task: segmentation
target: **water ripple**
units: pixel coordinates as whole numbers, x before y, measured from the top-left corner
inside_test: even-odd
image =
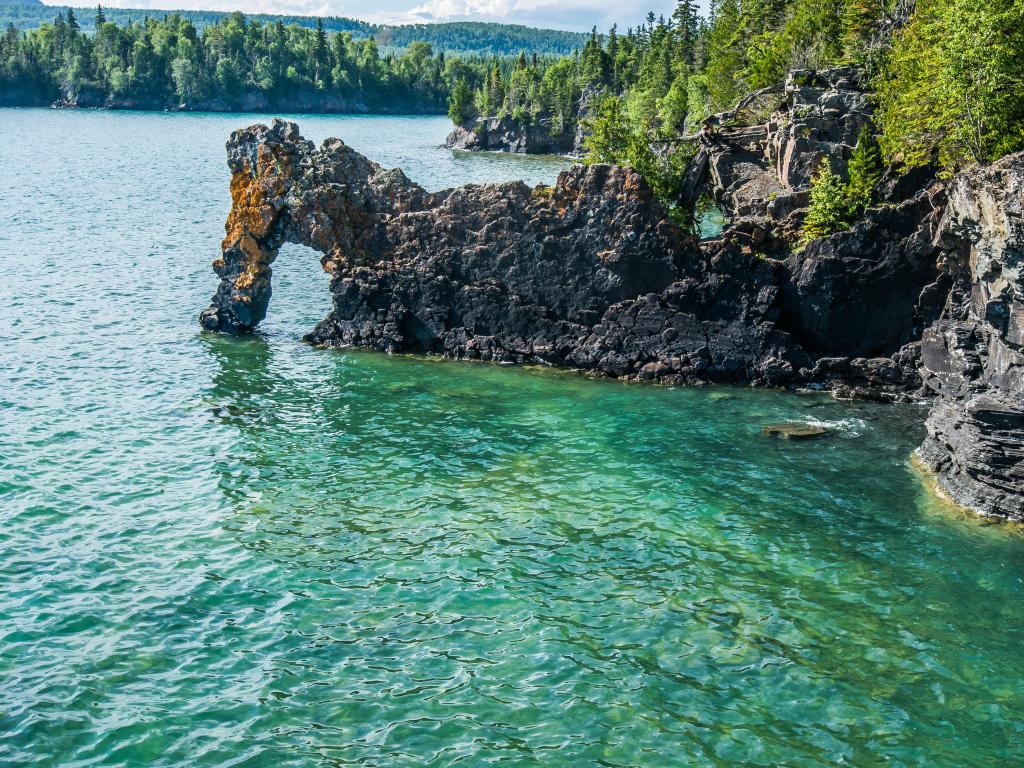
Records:
[[[23,766],[677,766],[1008,766],[1020,763],[1024,732],[1022,540],[944,516],[906,468],[907,453],[921,438],[921,410],[835,402],[823,397],[737,390],[674,390],[583,379],[562,373],[308,349],[297,341],[327,309],[326,280],[308,251],[286,248],[275,268],[275,300],[263,333],[245,341],[200,335],[194,316],[208,300],[226,201],[223,137],[252,117],[3,110],[0,147],[20,146],[19,172],[0,164],[5,189],[19,202],[3,232],[0,341],[0,764]],[[520,174],[550,181],[558,162],[458,155],[437,148],[447,122],[427,118],[314,118],[301,123],[318,140],[333,132],[432,187]],[[805,445],[763,438],[763,423],[796,419],[826,424],[833,436]]]

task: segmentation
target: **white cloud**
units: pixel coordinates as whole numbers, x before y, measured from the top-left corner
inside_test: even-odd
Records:
[[[319,16],[344,16],[379,23],[413,23],[443,21],[486,21],[585,31],[595,26],[603,33],[615,22],[622,29],[639,24],[650,10],[668,16],[676,5],[676,0],[618,0],[614,3],[607,0],[109,0],[102,5],[158,10],[175,9],[228,11],[240,11],[250,14],[260,13]]]
[[[622,27],[634,26],[642,21],[649,10],[669,14],[675,5],[674,0],[622,0],[614,4],[597,0],[428,0],[404,13],[394,14],[389,20],[393,22],[422,22],[460,20],[469,21],[489,21],[561,28],[585,31],[595,26],[602,32],[616,22]]]

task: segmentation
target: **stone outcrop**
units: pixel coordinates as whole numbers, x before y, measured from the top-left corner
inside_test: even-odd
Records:
[[[429,194],[397,170],[384,170],[333,138],[317,149],[300,137],[296,125],[276,120],[273,127],[257,126],[234,133],[228,147],[233,202],[221,259],[214,264],[221,281],[213,303],[201,319],[209,330],[249,332],[264,318],[270,296],[271,265],[282,242],[297,242],[316,249],[332,279],[333,311],[308,337],[314,344],[435,353],[455,358],[556,364],[617,376],[673,382],[720,381],[848,387],[850,393],[890,399],[904,397],[918,387],[915,348],[902,349],[921,335],[915,292],[936,279],[917,249],[931,240],[893,215],[879,215],[850,236],[865,252],[848,255],[826,241],[789,261],[770,258],[751,244],[750,232],[734,228],[715,240],[700,243],[671,224],[642,177],[630,169],[599,165],[567,169],[554,187],[530,189],[520,183],[472,186]],[[923,192],[908,205],[925,207],[931,199]],[[858,311],[880,319],[864,322]]]
[[[799,230],[808,201],[812,178],[820,163],[829,162],[836,174],[843,174],[862,127],[870,118],[872,110],[856,68],[840,67],[819,71],[799,70],[791,72],[784,83],[750,94],[733,111],[708,118],[698,135],[698,154],[691,166],[688,190],[692,201],[706,188],[712,191],[718,205],[729,218],[745,220],[781,237],[791,237]]]
[[[576,132],[561,129],[553,117],[541,116],[527,123],[515,120],[511,116],[501,117],[483,117],[456,127],[448,136],[445,143],[446,148],[473,151],[495,151],[528,154],[564,155],[576,152]]]
[[[1024,521],[1024,153],[1009,156],[992,166],[960,175],[950,183],[947,205],[938,230],[942,270],[954,281],[941,319],[925,331],[922,346],[922,370],[926,385],[937,397],[926,423],[928,436],[918,455],[937,473],[938,481],[955,501],[985,513]]]
[[[430,194],[396,170],[383,169],[334,138],[317,147],[303,139],[292,122],[235,131],[227,145],[233,203],[221,257],[213,265],[221,281],[212,304],[200,317],[204,328],[235,333],[252,332],[267,313],[276,250],[287,240],[314,248],[331,278],[333,309],[306,338],[316,345],[439,354],[450,358],[561,365],[611,376],[670,383],[726,382],[827,388],[843,396],[896,400],[932,393],[936,397],[921,455],[953,498],[988,514],[1022,518],[1024,444],[1024,293],[1020,282],[1024,253],[1024,154],[942,184],[927,171],[883,179],[880,201],[852,228],[798,249],[786,248],[785,225],[753,196],[743,197],[747,216],[736,216],[719,239],[700,241],[671,224],[643,178],[631,169],[600,165],[566,169],[554,187],[527,188],[523,183],[475,185]],[[851,123],[836,141],[817,140],[799,152],[842,158],[855,127]],[[730,176],[706,169],[703,183],[724,199],[743,187],[718,187]],[[717,168],[740,168],[719,148]],[[778,163],[757,166],[779,181]],[[806,158],[790,157],[788,164],[808,167]],[[772,135],[796,135],[781,124]]]

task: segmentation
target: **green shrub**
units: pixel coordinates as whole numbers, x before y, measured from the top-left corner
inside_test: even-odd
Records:
[[[821,163],[812,185],[810,206],[803,228],[803,241],[808,242],[816,238],[824,237],[846,228],[848,221],[848,202],[847,187],[839,176],[832,171],[830,163],[826,160]]]
[[[802,239],[803,243],[844,230],[857,220],[872,203],[877,185],[881,177],[882,169],[881,153],[873,132],[866,123],[862,128],[848,164],[848,182],[835,174],[827,160],[823,161],[812,183],[810,207],[803,226]]]

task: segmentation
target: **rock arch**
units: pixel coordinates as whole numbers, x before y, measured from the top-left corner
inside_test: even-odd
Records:
[[[233,333],[249,333],[264,319],[271,294],[272,265],[283,242],[303,244],[320,253],[324,269],[330,274],[334,309],[309,338],[321,344],[361,344],[381,349],[448,352],[465,357],[472,338],[508,352],[551,346],[554,338],[583,336],[612,304],[665,289],[679,276],[679,262],[686,250],[682,232],[667,219],[642,177],[632,170],[610,166],[577,167],[563,173],[555,187],[531,189],[520,182],[466,187],[429,194],[397,169],[384,169],[335,139],[329,139],[318,149],[300,136],[296,124],[276,119],[271,127],[258,125],[234,132],[227,145],[232,201],[220,258],[213,263],[220,282],[211,306],[200,315],[205,329]]]
[[[425,191],[408,180],[400,170],[386,170],[362,157],[338,139],[328,139],[319,150],[300,136],[297,124],[276,119],[271,126],[257,125],[234,132],[227,145],[232,207],[228,216],[221,257],[212,264],[220,282],[211,306],[201,314],[201,323],[205,329],[234,333],[250,333],[265,317],[271,294],[272,266],[283,242],[305,245],[320,253],[324,269],[330,273],[344,256],[357,257],[366,251],[365,240],[379,221],[421,203]]]

